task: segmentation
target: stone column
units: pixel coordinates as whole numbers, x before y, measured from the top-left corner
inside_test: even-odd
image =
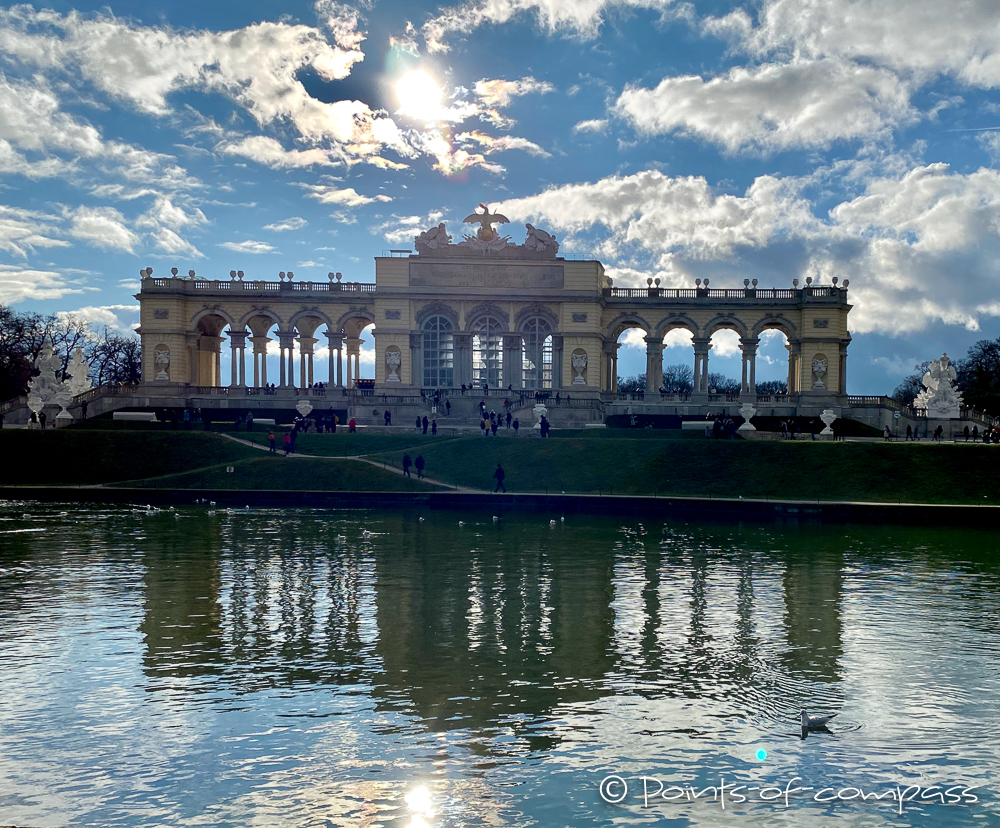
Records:
[[[360,377],[360,349],[362,341],[359,337],[349,337],[346,339],[347,361],[347,387],[356,386],[357,381]]]
[[[614,363],[617,343],[612,340],[604,340],[602,344],[602,352],[604,356],[605,363],[604,367],[605,381],[605,391],[617,391],[614,374]]]
[[[709,369],[708,371],[709,352],[711,348],[711,343],[710,338],[693,338],[695,364],[693,381],[694,393],[703,394],[709,394],[708,377]]]
[[[279,341],[279,387],[285,388],[294,386],[293,356],[294,352],[294,332],[288,332],[276,331]]]
[[[423,334],[419,332],[411,332],[409,335],[410,359],[410,385],[418,388],[423,386],[423,363],[422,354]]]
[[[800,364],[801,344],[797,341],[793,342],[789,342],[786,346],[789,356],[788,393],[791,395],[799,392],[799,378]]]
[[[839,375],[839,393],[843,395],[847,395],[847,344],[842,342],[840,346]]]
[[[304,337],[300,335],[298,338],[300,353],[300,385],[304,388],[311,386],[314,382],[313,375],[313,365],[314,347],[318,340],[313,337]]]
[[[245,347],[247,335],[246,331],[235,331],[229,330],[229,334],[232,355],[231,376],[231,386],[238,387],[245,387]]]
[[[515,333],[503,333],[502,338],[502,376],[501,383],[503,390],[512,384],[514,388],[520,388],[522,384],[522,335]],[[553,352],[553,375],[555,364],[555,356]]]
[[[337,387],[340,383],[337,375],[340,365],[340,350],[342,346],[342,336],[328,331],[324,333],[328,340],[329,357],[328,374],[328,385]]]
[[[553,374],[552,381],[553,389],[559,389],[565,387],[563,382],[564,342],[563,335],[553,334]],[[520,362],[519,363],[518,377],[521,377]],[[518,383],[515,383],[515,387],[518,387]]]
[[[663,339],[655,334],[651,334],[643,338],[647,345],[646,352],[646,390],[651,393],[657,393],[662,383],[662,361]]]
[[[471,386],[472,378],[472,358],[473,354],[472,343],[472,333],[466,332],[454,332],[453,337],[454,344],[455,374],[454,381],[456,385],[466,384]]]
[[[755,365],[757,349],[759,345],[759,339],[747,338],[741,339],[742,361],[742,371],[741,396],[752,402],[756,399]]]

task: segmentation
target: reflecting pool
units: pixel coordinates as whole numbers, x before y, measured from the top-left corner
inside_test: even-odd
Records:
[[[1000,570],[995,532],[807,524],[721,524],[574,516],[450,513],[113,508],[5,503],[0,512],[0,825],[461,826],[997,825],[1000,766]],[[826,732],[801,732],[802,710],[838,714]]]

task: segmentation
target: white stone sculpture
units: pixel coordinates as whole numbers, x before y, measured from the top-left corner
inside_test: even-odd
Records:
[[[168,370],[170,363],[170,353],[168,349],[159,349],[154,351],[154,363],[158,370],[155,379],[159,381],[169,381]]]
[[[530,224],[526,224],[527,235],[525,240],[524,247],[529,250],[541,253],[547,253],[554,256],[558,251],[559,245],[554,236],[545,231],[536,228]]]
[[[313,409],[313,405],[307,400],[303,399],[298,402],[295,407],[301,418],[307,418]]]
[[[826,409],[821,413],[820,418],[825,423],[825,428],[819,433],[822,435],[833,435],[832,425],[835,420],[838,419],[837,414],[831,409]]]
[[[397,350],[387,350],[385,354],[385,362],[388,373],[386,380],[387,383],[397,383],[401,381],[397,371],[401,365],[401,352]]]
[[[588,355],[585,353],[578,354],[574,353],[571,358],[572,368],[577,372],[577,376],[573,379],[573,385],[586,385],[586,379],[584,376],[588,363]]]
[[[533,411],[537,421],[533,427],[533,429],[541,430],[541,422],[543,417],[547,417],[548,411],[546,406],[540,402],[534,406]]]
[[[437,226],[421,233],[414,238],[414,244],[419,254],[441,249],[448,246],[451,242],[453,238],[447,233],[444,222]]]
[[[69,367],[69,375],[70,373],[69,386],[70,394],[74,397],[85,392],[91,388],[91,381],[89,377],[89,365],[84,357],[82,348],[77,348]]]
[[[62,409],[56,419],[56,425],[63,425],[72,421],[72,417],[66,409],[72,399],[68,384],[57,377],[63,365],[61,359],[55,355],[51,340],[46,336],[39,355],[34,364],[39,374],[29,380],[28,406],[35,414],[37,418],[47,404],[57,404]]]
[[[823,378],[827,372],[828,366],[828,361],[824,358],[818,358],[813,360],[812,365],[812,370],[816,380],[813,386],[813,389],[818,390],[825,389]]]
[[[960,410],[963,403],[962,396],[955,386],[957,373],[949,358],[945,352],[940,359],[930,362],[922,381],[925,388],[919,393],[914,402],[914,408],[926,410],[928,418],[937,419],[960,419]]]
[[[739,413],[743,417],[744,421],[737,430],[743,432],[756,431],[755,425],[754,427],[750,421],[756,414],[756,409],[751,403],[744,403],[739,409]]]

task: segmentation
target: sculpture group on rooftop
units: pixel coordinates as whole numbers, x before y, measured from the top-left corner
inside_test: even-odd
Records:
[[[555,236],[530,224],[526,224],[526,237],[524,243],[520,245],[513,243],[510,236],[501,236],[493,225],[510,223],[508,217],[490,210],[487,204],[480,204],[481,212],[473,212],[462,221],[466,223],[478,224],[479,228],[474,235],[466,234],[463,241],[453,245],[444,223],[420,233],[414,239],[414,246],[419,255],[458,255],[472,253],[484,255],[499,255],[506,258],[554,258],[560,248]]]

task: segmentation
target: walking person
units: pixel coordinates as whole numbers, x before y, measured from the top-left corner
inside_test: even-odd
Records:
[[[509,429],[511,428],[512,416],[511,412],[508,410],[506,414],[506,428]]]
[[[47,417],[44,411],[40,411],[39,416],[40,430],[45,430],[45,426]]]
[[[349,433],[356,433],[356,418],[352,416],[349,421]]]
[[[512,427],[515,433],[515,438],[518,434],[519,426],[519,421],[516,417],[513,421]]]
[[[427,434],[429,425],[429,420],[425,415],[422,420],[422,432],[425,436]]]
[[[963,432],[964,434],[964,442],[968,442],[969,440],[970,434],[970,430],[968,426],[966,425]]]
[[[487,429],[487,424],[485,418],[481,418],[480,427],[484,437],[488,436],[489,432]]]
[[[436,435],[438,426],[437,425],[436,419],[434,419],[431,423],[431,433],[432,435]]]
[[[402,461],[403,474],[408,477],[411,477],[410,470],[412,464],[412,460],[408,454],[404,454]]]
[[[493,478],[497,481],[494,493],[500,492],[501,488],[504,493],[506,493],[506,489],[504,484],[505,474],[500,463],[498,463],[496,470],[494,473]]]
[[[465,394],[466,388],[466,384],[462,382],[461,389],[461,395],[464,396]]]
[[[974,425],[972,431],[972,436],[973,442],[978,442],[979,438],[979,434],[978,425]]]
[[[269,452],[272,454],[276,454],[275,436],[272,430],[268,435],[269,445]]]
[[[298,428],[294,426],[290,434],[290,444],[291,452],[294,453],[295,449],[298,432]]]
[[[391,426],[391,412],[387,409],[384,413],[384,426]]]
[[[417,475],[418,479],[422,479],[422,473],[425,467],[425,463],[424,459],[422,455],[418,455],[415,461],[415,467],[417,471]]]
[[[446,399],[445,403],[446,411],[446,416],[450,416],[451,406],[450,399]]]
[[[494,418],[491,421],[491,426],[492,436],[496,437],[496,433],[499,425],[498,419]]]
[[[291,435],[289,431],[284,435],[283,442],[284,452],[285,456],[289,456],[291,445]]]
[[[907,424],[906,430],[905,441],[912,441],[913,437],[912,424]]]
[[[890,428],[887,424],[884,428],[884,442],[891,442],[891,432]]]
[[[417,432],[419,433],[421,429],[422,424],[421,419],[418,415],[415,421],[415,427]]]

